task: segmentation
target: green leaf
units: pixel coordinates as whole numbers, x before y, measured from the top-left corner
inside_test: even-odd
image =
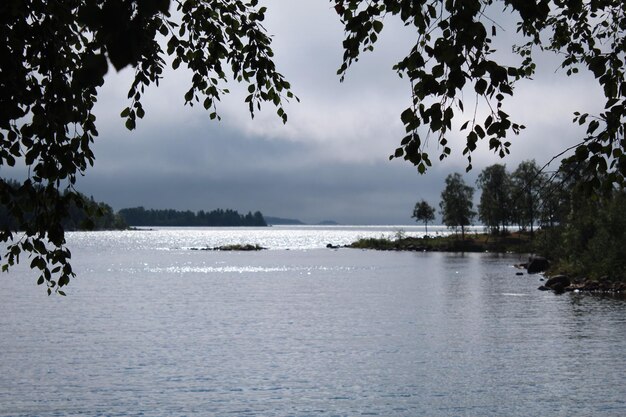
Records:
[[[413,120],[415,116],[412,109],[410,108],[408,108],[402,112],[401,115],[401,121],[406,125],[410,124],[412,120]]]
[[[381,21],[375,20],[373,23],[374,32],[379,33],[381,32],[383,28],[383,24]]]
[[[480,125],[475,125],[474,129],[477,134],[480,139],[481,137],[481,139],[485,137],[485,133],[483,129]]]
[[[481,79],[478,80],[475,85],[475,90],[477,94],[482,95],[485,93],[487,86],[487,82],[486,80],[481,78]]]

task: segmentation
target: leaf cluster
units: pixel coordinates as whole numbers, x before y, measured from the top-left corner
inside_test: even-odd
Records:
[[[562,57],[561,66],[567,76],[573,76],[583,69],[593,74],[605,97],[605,110],[595,116],[583,111],[574,113],[574,122],[586,127],[586,132],[569,160],[583,163],[589,175],[590,187],[610,190],[614,184],[625,186],[626,162],[624,131],[626,123],[626,81],[624,77],[624,65],[626,57],[626,14],[623,0],[469,0],[465,1],[437,0],[404,1],[400,0],[334,0],[335,9],[345,27],[343,62],[338,72],[343,77],[362,52],[371,51],[383,28],[383,21],[390,16],[398,16],[403,24],[415,30],[415,45],[394,67],[400,76],[408,79],[411,86],[411,104],[400,114],[407,133],[391,158],[403,158],[414,164],[421,174],[432,164],[426,148],[430,137],[435,137],[439,151],[439,159],[445,159],[451,152],[449,135],[453,126],[452,119],[465,113],[464,96],[474,96],[469,118],[462,122],[460,130],[465,132],[464,154],[468,160],[467,170],[472,168],[471,155],[481,140],[487,141],[489,149],[503,157],[510,152],[510,134],[519,134],[524,126],[511,120],[504,107],[506,97],[513,95],[515,83],[522,79],[531,79],[536,69],[534,54],[536,50],[553,52]],[[509,65],[494,55],[493,40],[502,28],[488,15],[499,7],[517,19],[517,31],[526,43],[511,46],[521,60],[515,65]],[[480,102],[489,110],[484,120],[477,120],[477,109]]]
[[[132,131],[147,113],[141,101],[146,88],[158,84],[169,61],[174,69],[184,66],[192,73],[189,89],[183,94],[187,105],[201,102],[212,120],[218,117],[216,104],[228,90],[223,85],[230,79],[247,84],[249,93],[246,99],[251,116],[265,101],[276,107],[278,115],[283,122],[287,121],[284,103],[294,97],[289,83],[277,70],[272,59],[271,39],[262,25],[267,8],[258,6],[258,0],[103,0],[31,1],[7,0],[0,3],[0,167],[24,164],[28,172],[28,179],[21,187],[12,187],[0,180],[0,199],[25,233],[18,238],[8,227],[0,231],[0,241],[11,242],[2,267],[5,271],[19,260],[19,255],[24,252],[33,254],[32,267],[41,271],[49,289],[63,287],[73,275],[70,263],[70,252],[65,247],[63,219],[67,217],[69,208],[80,199],[74,189],[75,182],[96,160],[91,146],[98,135],[94,110],[98,91],[110,66],[116,70],[131,67],[136,71],[128,93],[129,105],[120,112],[126,127]],[[174,6],[177,13],[169,14]]]

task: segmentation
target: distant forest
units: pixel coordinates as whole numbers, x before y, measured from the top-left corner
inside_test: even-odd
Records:
[[[65,231],[86,230],[122,230],[129,227],[117,213],[108,204],[96,201],[91,197],[78,193],[75,199],[69,200],[68,215],[62,222],[63,227]],[[14,231],[20,229],[19,223],[9,207],[4,202],[0,202],[0,229]],[[15,190],[19,189],[23,185],[19,182],[11,179],[7,179],[2,181],[2,186]],[[24,220],[28,222],[34,215],[27,212],[24,215]]]
[[[91,197],[78,193],[77,197],[69,200],[69,216],[62,221],[65,231],[86,230],[123,230],[131,226],[268,226],[261,212],[242,214],[230,209],[225,210],[219,209],[208,212],[202,211],[195,213],[191,211],[163,210],[146,209],[141,207],[123,209],[116,213],[108,204],[96,201]],[[0,229],[14,231],[21,229],[9,206],[0,201]],[[17,190],[23,185],[19,182],[11,179],[0,179],[0,185]],[[23,219],[27,222],[32,215],[26,212]]]
[[[268,226],[261,212],[258,211],[254,213],[249,212],[245,215],[241,214],[234,210],[229,209],[225,210],[219,209],[208,212],[202,210],[196,213],[189,211],[180,211],[169,209],[161,210],[149,209],[147,210],[143,207],[121,209],[118,214],[129,226]]]

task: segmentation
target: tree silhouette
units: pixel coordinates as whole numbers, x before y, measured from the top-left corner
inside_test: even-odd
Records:
[[[473,210],[473,195],[474,191],[473,187],[466,185],[460,173],[455,173],[447,176],[445,183],[445,187],[441,194],[441,200],[440,205],[443,223],[447,226],[455,229],[460,226],[461,230],[462,240],[465,240],[464,230],[466,226],[470,225],[473,218],[476,214]]]
[[[429,221],[434,221],[435,217],[435,208],[429,205],[425,200],[422,200],[416,204],[413,211],[412,219],[413,218],[417,219],[415,220],[424,222],[426,235],[428,234],[427,225]]]

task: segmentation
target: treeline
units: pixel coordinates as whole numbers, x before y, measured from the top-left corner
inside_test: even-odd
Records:
[[[565,223],[571,211],[571,203],[573,188],[582,178],[572,167],[562,166],[560,170],[551,175],[542,171],[534,160],[521,162],[513,172],[509,172],[503,164],[495,164],[487,167],[481,171],[476,182],[480,195],[477,211],[474,210],[474,196],[476,189],[465,183],[461,174],[454,173],[447,176],[439,205],[443,224],[454,229],[472,225],[476,217],[492,234],[507,233],[510,226],[516,226],[523,231],[529,230],[532,235],[536,226],[551,227]],[[426,222],[434,220],[435,209],[424,201],[416,203],[413,215],[417,220]]]
[[[122,219],[131,226],[216,226],[268,226],[261,212],[258,211],[254,213],[249,212],[244,215],[230,209],[225,210],[219,209],[207,212],[202,210],[195,213],[191,211],[180,211],[169,209],[161,210],[149,209],[147,210],[143,207],[121,209],[118,213]]]
[[[67,231],[86,230],[122,230],[128,228],[127,224],[124,221],[108,204],[101,202],[97,202],[93,198],[77,192],[73,192],[72,198],[67,198],[68,210],[68,215],[63,218],[61,222],[63,229]],[[34,213],[30,212],[20,213],[23,222],[19,221],[17,216],[12,211],[11,203],[3,200],[0,204],[0,230],[15,231],[21,229],[34,217]],[[17,191],[23,184],[17,181],[10,179],[2,180],[2,187],[15,191]],[[34,188],[30,199],[37,198],[37,188]],[[66,191],[62,196],[66,197],[70,193]],[[29,206],[25,204],[21,205],[25,207]]]
[[[219,209],[207,212],[201,210],[196,213],[188,211],[146,209],[141,207],[123,209],[116,213],[111,206],[75,191],[59,194],[55,192],[57,196],[66,197],[61,199],[67,203],[67,215],[61,221],[64,231],[90,230],[123,230],[131,226],[268,226],[261,212],[242,214],[230,209]],[[0,230],[9,231],[23,230],[33,225],[31,219],[35,218],[35,214],[30,212],[13,212],[15,202],[7,201],[0,201]],[[24,185],[20,182],[10,179],[0,179],[0,186],[13,191],[14,195],[19,195],[18,190]],[[31,200],[48,198],[43,194],[46,190],[30,187],[30,194],[27,198]],[[28,207],[28,204],[22,203],[20,207]]]
[[[460,228],[464,240],[464,227],[473,224],[475,216],[493,234],[508,234],[509,226],[518,226],[521,231],[527,231],[532,239],[536,226],[542,228],[539,238],[534,240],[536,251],[552,259],[561,272],[593,278],[604,278],[626,281],[626,190],[622,187],[614,187],[597,192],[598,188],[594,182],[600,180],[602,174],[598,173],[591,177],[574,162],[564,162],[558,171],[546,174],[534,161],[524,161],[512,172],[507,171],[505,165],[497,164],[485,168],[478,177],[476,184],[481,193],[476,212],[473,206],[474,187],[466,184],[459,173],[448,175],[439,206],[443,224],[454,229]],[[435,209],[426,202],[422,201],[416,204],[413,215],[418,221],[428,222],[434,220]]]

